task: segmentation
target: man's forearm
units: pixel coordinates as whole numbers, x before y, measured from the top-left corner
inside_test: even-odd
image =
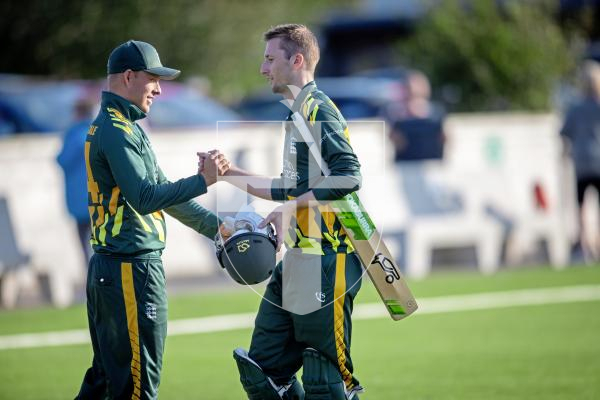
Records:
[[[295,206],[298,210],[306,208],[310,208],[320,204],[326,204],[323,202],[317,201],[312,190],[311,190],[292,200],[295,204]]]
[[[257,197],[268,200],[272,200],[271,189],[273,182],[273,178],[256,175],[241,169],[235,166],[232,166],[225,175],[219,178],[219,180],[224,180],[244,191]]]

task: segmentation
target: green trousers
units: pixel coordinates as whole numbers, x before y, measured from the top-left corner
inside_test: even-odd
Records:
[[[359,259],[355,254],[335,253],[320,256],[321,289],[317,292],[310,291],[305,295],[319,298],[321,305],[317,310],[303,315],[291,312],[283,307],[286,286],[293,285],[295,282],[285,282],[283,278],[285,274],[283,263],[278,264],[267,287],[257,315],[249,352],[249,356],[260,365],[264,372],[278,384],[286,384],[302,365],[302,353],[305,348],[314,348],[330,360],[338,368],[348,390],[359,384],[353,373],[353,367],[350,352],[353,301],[361,286],[362,267]],[[302,268],[302,263],[298,263],[291,268]]]
[[[164,272],[159,253],[151,253],[143,256],[128,258],[94,254],[90,261],[86,288],[88,321],[94,355],[91,367],[87,370],[77,399],[157,399],[162,365],[162,359],[167,331],[167,301]]]

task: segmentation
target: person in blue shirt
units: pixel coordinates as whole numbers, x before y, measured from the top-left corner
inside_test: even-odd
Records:
[[[600,63],[592,60],[586,60],[582,66],[583,96],[571,106],[566,114],[560,133],[565,143],[566,151],[572,158],[574,164],[577,186],[577,197],[579,208],[579,237],[574,246],[572,256],[574,262],[579,262],[582,256],[584,262],[592,262],[600,260],[600,244],[598,239],[589,240],[588,230],[593,230],[585,218],[583,208],[586,192],[591,186],[600,192]]]
[[[57,161],[64,173],[64,185],[66,205],[69,214],[75,222],[86,266],[91,256],[90,235],[90,219],[88,210],[87,185],[87,180],[84,153],[85,142],[97,103],[89,98],[81,98],[75,103],[73,112],[74,116],[73,122],[63,136],[63,146],[57,157]]]

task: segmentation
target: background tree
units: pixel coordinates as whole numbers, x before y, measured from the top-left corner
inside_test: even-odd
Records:
[[[473,1],[447,0],[439,3],[417,28],[415,35],[399,44],[399,55],[404,62],[426,72],[431,79],[434,87],[442,88],[442,96],[454,104],[450,107],[460,111],[481,110],[503,110],[508,109],[545,110],[550,108],[553,92],[559,80],[570,72],[578,60],[576,52],[570,49],[568,42],[555,21],[554,9],[541,0],[532,2],[481,0]]]
[[[0,34],[3,39],[3,55],[0,59],[0,72],[39,75],[50,75],[62,78],[102,78],[106,73],[106,61],[111,50],[118,44],[130,39],[144,40],[154,44],[160,51],[161,59],[183,70],[182,79],[198,76],[205,76],[211,84],[212,94],[227,102],[265,83],[258,72],[264,48],[261,34],[272,25],[290,22],[301,22],[313,27],[332,6],[349,5],[345,0],[324,0],[313,3],[285,1],[257,0],[250,2],[239,0],[171,0],[167,2],[156,2],[145,0],[114,0],[92,1],[68,0],[30,0],[26,2],[9,0],[0,2],[1,25]]]

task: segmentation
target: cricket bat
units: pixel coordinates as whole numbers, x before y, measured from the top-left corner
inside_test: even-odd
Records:
[[[356,193],[345,195],[342,199],[334,201],[329,204],[344,227],[351,242],[369,276],[377,290],[392,319],[400,320],[415,312],[418,307],[416,301],[404,279],[394,259]],[[322,171],[328,176],[330,172],[303,118],[299,113],[295,111],[292,115],[292,120]]]
[[[370,278],[378,292],[392,319],[401,320],[416,311],[418,307],[416,301],[391,254],[356,193],[351,193],[340,199],[329,204],[344,227],[349,238]]]

